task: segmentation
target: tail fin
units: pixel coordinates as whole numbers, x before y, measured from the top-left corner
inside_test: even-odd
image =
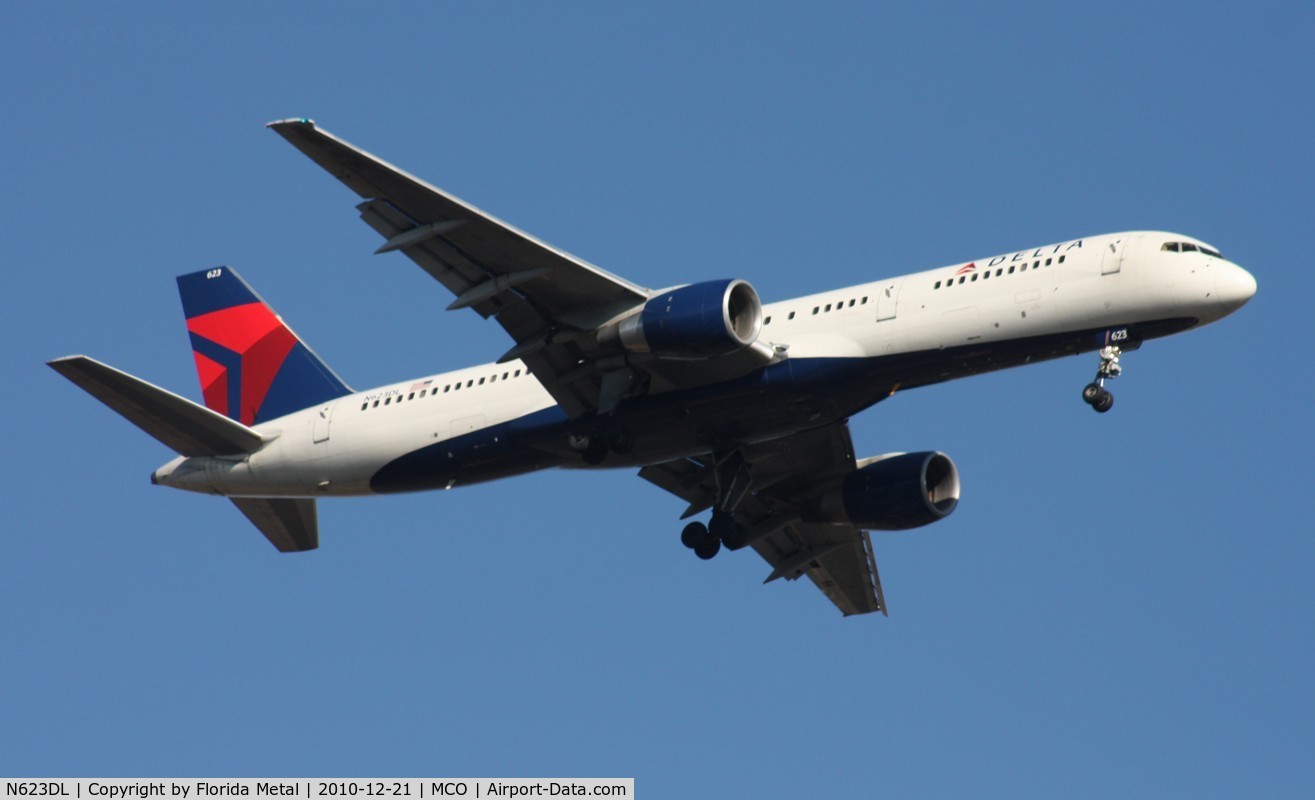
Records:
[[[292,331],[232,268],[221,267],[180,276],[177,281],[206,407],[247,426],[273,419],[351,393],[351,389],[292,332]]]

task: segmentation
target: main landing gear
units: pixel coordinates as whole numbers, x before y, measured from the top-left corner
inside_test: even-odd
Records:
[[[1118,377],[1122,371],[1119,361],[1122,351],[1118,346],[1110,345],[1101,349],[1099,353],[1100,363],[1094,381],[1085,386],[1082,391],[1082,399],[1099,413],[1108,412],[1114,403],[1114,398],[1111,392],[1104,387],[1105,380]]]
[[[709,529],[704,523],[696,521],[686,525],[681,534],[681,541],[684,546],[693,550],[700,559],[708,560],[716,556],[720,551],[722,545],[720,539],[712,534]]]
[[[692,549],[699,558],[707,560],[717,555],[724,544],[728,550],[736,550],[747,544],[748,530],[745,526],[735,521],[732,513],[715,510],[708,524],[696,521],[686,525],[681,534],[681,542],[688,548]]]
[[[681,534],[681,543],[693,550],[700,559],[709,560],[718,554],[723,545],[730,550],[740,549],[749,543],[749,529],[735,520],[734,512],[750,489],[752,480],[748,466],[738,452],[732,452],[717,459],[714,469],[717,496],[713,506],[712,515],[708,523],[692,522],[685,526]]]
[[[586,463],[592,466],[600,465],[611,452],[620,455],[628,454],[634,448],[635,440],[633,432],[613,420],[601,421],[587,432],[570,435],[568,445],[578,453]]]

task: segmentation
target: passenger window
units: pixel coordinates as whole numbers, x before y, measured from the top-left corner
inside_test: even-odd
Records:
[[[1065,262],[1066,256],[1064,255],[1060,255],[1058,259],[1058,263],[1061,264]]]
[[[973,273],[971,277],[971,282],[975,282],[977,281],[979,277],[978,273]]]
[[[934,289],[940,289],[942,284],[942,282],[941,281],[937,281],[934,286]]]
[[[820,308],[818,307],[813,307],[812,312],[813,315],[817,315],[819,312]]]
[[[958,283],[962,285],[965,281],[966,280],[966,276],[960,276],[958,282]]]
[[[788,314],[787,320],[792,320],[795,318],[796,312],[792,311]]]
[[[458,391],[462,388],[462,384],[458,382],[454,386],[454,391]]]
[[[860,305],[866,304],[868,302],[868,298],[865,296],[861,298]]]
[[[772,319],[771,316],[767,316],[764,321],[764,325],[768,325],[770,324]]]
[[[362,404],[361,410],[363,411],[367,410],[369,404],[367,402]]]
[[[504,381],[508,379],[509,372],[506,372],[502,373],[502,378]]]
[[[392,399],[392,397],[387,397],[389,398],[385,398],[384,405],[386,406],[390,404]]]
[[[373,408],[377,408],[379,406],[380,402],[379,400],[374,400],[372,406]]]
[[[1052,262],[1053,259],[1049,258],[1047,258],[1045,262],[1045,266],[1049,266],[1053,263]]]
[[[851,298],[848,302],[848,306],[850,307],[854,307],[855,306],[856,300]]]
[[[521,373],[521,369],[518,369],[514,371],[513,377],[520,377]]]
[[[408,395],[407,400],[413,400],[415,397],[415,393],[413,392]],[[400,397],[399,400],[400,402]]]
[[[483,377],[481,377],[478,382],[479,385],[484,385],[486,379]]]
[[[474,381],[475,380],[471,379],[466,382],[466,388],[470,388],[474,385]]]
[[[991,273],[988,269],[987,271],[983,273],[983,280],[989,279],[991,277]]]
[[[1011,265],[1008,270],[1008,274],[1014,274],[1015,270],[1015,266]]]

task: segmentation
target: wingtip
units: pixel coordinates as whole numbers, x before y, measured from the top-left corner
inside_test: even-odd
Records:
[[[314,120],[307,117],[302,117],[298,118],[289,118],[277,120],[266,123],[265,128],[277,129],[282,127],[303,126],[315,128],[316,124]]]
[[[70,362],[84,361],[89,359],[87,356],[80,354],[75,354],[58,357],[51,359],[45,362],[47,366],[58,371],[60,367]]]

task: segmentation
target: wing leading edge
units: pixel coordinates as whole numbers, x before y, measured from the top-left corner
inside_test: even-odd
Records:
[[[602,324],[648,300],[651,292],[553,247],[334,136],[305,118],[273,122],[267,125],[365,200],[357,206],[362,219],[386,239],[377,252],[401,251],[457,296],[448,309],[471,308],[485,317],[494,317],[515,342],[502,360],[521,359],[569,414],[576,416],[595,410],[601,386],[598,376],[578,367],[590,359],[590,335]]]

